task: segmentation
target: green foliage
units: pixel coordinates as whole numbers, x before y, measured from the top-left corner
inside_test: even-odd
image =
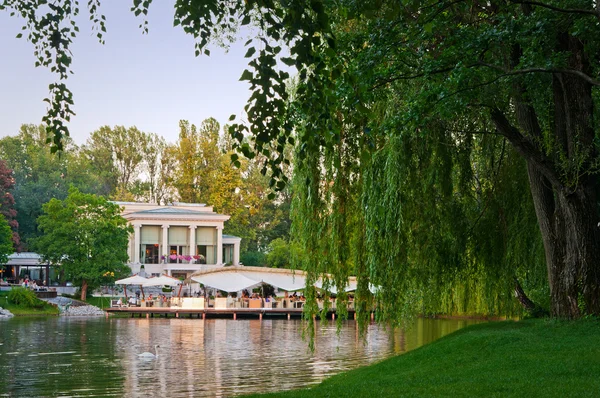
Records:
[[[267,266],[267,261],[265,253],[259,252],[249,251],[244,253],[240,257],[240,261],[243,265],[248,266]]]
[[[8,300],[12,303],[19,306],[30,308],[42,308],[45,303],[37,298],[34,292],[28,289],[21,287],[13,287],[8,294]]]
[[[15,208],[17,212],[18,230],[24,245],[23,249],[27,249],[31,240],[40,235],[37,225],[37,219],[42,213],[42,204],[53,198],[64,199],[68,194],[69,185],[73,185],[84,192],[103,193],[103,188],[98,174],[101,169],[94,169],[89,161],[69,139],[63,139],[63,151],[60,157],[52,153],[46,142],[47,137],[45,127],[33,125],[22,125],[17,135],[0,138],[0,155],[13,170],[14,184],[12,191],[15,201]]]
[[[266,261],[268,266],[275,268],[290,268],[290,249],[289,244],[284,238],[278,238],[271,241],[268,246],[269,251],[266,256]]]
[[[13,234],[11,229],[7,221],[4,216],[0,214],[0,264],[6,264],[8,260],[8,255],[13,254]]]
[[[84,299],[88,287],[93,289],[99,286],[104,280],[107,272],[113,273],[116,278],[124,277],[131,272],[127,264],[128,235],[134,230],[121,215],[119,206],[100,196],[85,194],[73,187],[69,191],[69,196],[64,200],[52,199],[43,206],[44,214],[38,220],[39,226],[44,234],[34,242],[36,250],[48,261],[58,266],[65,273],[65,277],[82,287],[82,299]]]

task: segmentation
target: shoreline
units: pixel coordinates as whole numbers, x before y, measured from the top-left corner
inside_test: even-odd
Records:
[[[597,376],[600,370],[600,321],[596,319],[565,321],[546,318],[517,321],[490,322],[466,327],[412,351],[360,368],[336,375],[311,388],[278,392],[270,394],[252,394],[247,397],[280,397],[289,398],[323,396],[357,397],[372,396],[402,396],[421,397],[444,396],[527,396],[561,397],[566,396],[588,396],[594,391],[600,391],[600,380]]]

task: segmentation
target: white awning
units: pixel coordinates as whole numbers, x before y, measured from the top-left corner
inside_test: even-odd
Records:
[[[239,266],[237,267],[229,267],[206,270],[202,270],[193,274],[190,279],[201,284],[229,292],[234,292],[249,288],[263,282],[275,286],[281,290],[290,291],[302,290],[306,288],[306,272],[297,270],[281,269]],[[354,291],[357,287],[356,277],[350,277],[346,286],[345,291]],[[323,289],[323,279],[319,279],[315,284],[316,288]],[[334,286],[330,286],[329,291],[334,294],[338,291]]]
[[[146,282],[141,285],[145,286],[175,286],[183,283],[178,279],[163,274],[161,276],[148,279],[147,280]]]
[[[259,283],[260,283],[260,280],[251,279],[241,273],[235,272],[223,272],[221,273],[212,273],[204,275],[191,277],[191,279],[199,283],[201,283],[207,286],[228,292],[236,292],[250,287]]]
[[[149,280],[136,274],[130,277],[115,281],[115,284],[120,285],[139,285],[143,284]]]
[[[266,273],[254,272],[249,272],[243,271],[242,274],[249,278],[257,281],[258,282],[264,282],[286,291],[304,290],[306,286],[306,280],[305,276],[300,274],[300,272],[287,274]]]

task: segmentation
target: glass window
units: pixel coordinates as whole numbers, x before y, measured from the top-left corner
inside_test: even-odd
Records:
[[[169,262],[172,263],[182,263],[184,262],[182,258],[179,257],[182,256],[187,255],[187,246],[179,245],[170,245],[169,248],[170,248],[169,253]]]
[[[141,244],[140,260],[142,264],[159,264],[159,256],[160,248],[159,244]]]
[[[210,245],[197,245],[197,252],[201,257],[197,261],[197,263],[202,264],[216,264],[216,246]]]
[[[223,247],[223,262],[226,264],[233,264],[233,253],[234,245],[232,244],[224,244]]]

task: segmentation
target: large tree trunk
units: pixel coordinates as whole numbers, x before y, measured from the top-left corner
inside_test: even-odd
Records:
[[[499,132],[505,136],[526,160],[532,196],[539,225],[544,244],[549,284],[551,292],[551,311],[554,316],[577,319],[582,313],[600,315],[600,215],[598,210],[597,179],[592,173],[593,163],[598,157],[594,143],[592,86],[581,77],[568,73],[554,73],[552,87],[554,104],[553,131],[554,145],[549,152],[543,143],[549,141],[543,135],[535,111],[529,101],[527,92],[521,83],[514,83],[514,100],[518,129],[498,110],[492,110],[492,118]],[[558,50],[571,52],[569,67],[587,74],[589,68],[582,43],[577,39],[564,34],[558,37]],[[519,49],[515,47],[512,55],[514,67],[520,56]]]
[[[87,294],[88,284],[86,280],[84,280],[82,281],[81,290],[81,301],[86,301]]]
[[[596,204],[595,187],[579,187],[574,193],[566,193],[562,190],[552,190],[545,179],[529,164],[528,169],[532,194],[545,249],[549,284],[551,293],[551,312],[555,317],[576,318],[581,315],[580,303],[584,304],[584,313],[600,314],[600,309],[598,301],[600,294],[600,283],[599,274],[600,258],[598,226],[599,219]]]

